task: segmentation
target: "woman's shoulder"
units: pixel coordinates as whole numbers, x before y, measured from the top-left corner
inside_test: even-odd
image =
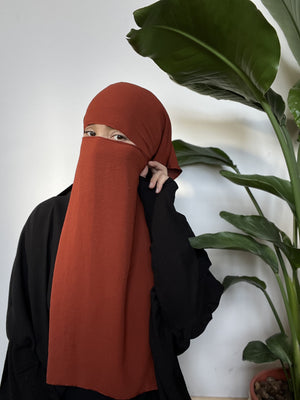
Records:
[[[30,214],[26,222],[25,226],[44,224],[51,219],[58,217],[59,218],[64,218],[68,204],[70,196],[72,185],[67,188],[58,194],[47,199],[38,204],[33,210]]]

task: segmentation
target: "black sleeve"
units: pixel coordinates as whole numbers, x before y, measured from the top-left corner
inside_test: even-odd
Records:
[[[213,276],[209,270],[210,261],[205,250],[192,248],[188,238],[194,235],[185,217],[176,211],[174,205],[175,193],[178,187],[175,181],[170,178],[166,181],[160,193],[156,194],[154,189],[149,189],[149,180],[140,176],[139,189],[139,194],[144,205],[145,215],[151,238],[152,266],[154,277],[154,292],[160,305],[161,315],[174,336],[174,343],[176,354],[181,354],[189,347],[190,339],[194,338],[201,334],[211,319],[213,311],[217,308],[224,288]]]
[[[55,253],[51,254],[51,243],[48,239],[52,212],[51,201],[36,208],[28,219],[21,233],[13,266],[10,280],[6,326],[7,336],[9,341],[4,366],[0,388],[0,400],[58,400],[60,396],[55,386],[46,384],[46,369],[48,329],[47,291],[49,287],[49,265]]]

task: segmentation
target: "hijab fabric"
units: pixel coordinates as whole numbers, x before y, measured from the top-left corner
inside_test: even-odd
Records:
[[[84,128],[92,124],[103,124],[123,132],[135,145],[99,137],[83,137],[72,191],[59,243],[55,264],[52,286],[50,306],[47,384],[74,386],[92,390],[116,399],[130,399],[144,392],[157,389],[153,362],[149,341],[150,291],[153,285],[153,275],[151,264],[150,239],[142,204],[137,191],[140,173],[149,160],[156,160],[167,166],[170,176],[174,178],[181,172],[171,141],[171,127],[168,115],[160,102],[150,91],[128,83],[118,83],[109,86],[98,94],[89,105],[84,118]]]

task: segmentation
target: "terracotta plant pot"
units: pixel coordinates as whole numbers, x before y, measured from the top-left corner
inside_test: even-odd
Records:
[[[250,383],[250,391],[249,400],[258,400],[258,399],[255,393],[254,388],[255,382],[259,381],[258,382],[266,380],[266,378],[270,376],[276,379],[282,380],[286,380],[286,377],[282,368],[278,368],[274,369],[266,370],[260,372],[254,376]]]

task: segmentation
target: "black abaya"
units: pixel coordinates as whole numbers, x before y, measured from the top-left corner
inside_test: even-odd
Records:
[[[149,180],[140,176],[139,193],[143,203],[151,240],[152,266],[154,277],[154,285],[151,291],[151,312],[149,328],[150,344],[154,362],[158,390],[142,394],[138,400],[191,400],[176,357],[189,347],[190,340],[201,334],[212,317],[212,313],[218,306],[223,287],[209,271],[210,262],[205,251],[192,249],[187,238],[194,235],[184,216],[176,211],[173,204],[177,185],[170,177],[165,183],[161,192],[157,195],[154,189],[148,189]],[[7,334],[9,341],[0,389],[0,400],[72,400],[69,396],[73,391],[74,399],[87,399],[85,390],[46,384],[50,294],[56,253],[71,191],[70,187],[59,195],[45,201],[36,207],[28,219],[21,233],[10,282],[7,318]],[[89,394],[93,400],[99,398],[95,392]]]

